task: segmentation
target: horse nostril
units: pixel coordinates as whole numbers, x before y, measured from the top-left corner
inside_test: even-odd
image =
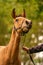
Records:
[[[26,22],[27,26],[29,23],[27,20]]]
[[[29,23],[32,24],[32,21]]]

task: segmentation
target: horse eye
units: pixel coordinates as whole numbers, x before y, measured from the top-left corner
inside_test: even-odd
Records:
[[[18,19],[16,19],[16,22],[18,22]]]

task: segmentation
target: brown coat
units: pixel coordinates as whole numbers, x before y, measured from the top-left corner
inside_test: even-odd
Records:
[[[4,46],[0,46],[0,65],[21,65],[21,63],[19,53],[19,48],[21,35],[22,33],[26,33],[31,29],[32,25],[32,24],[31,20],[26,19],[25,16],[25,10],[22,16],[16,17],[15,13],[15,9],[13,9],[12,14],[13,19],[14,17],[14,22],[12,23],[14,23],[11,36],[10,40],[8,45]]]

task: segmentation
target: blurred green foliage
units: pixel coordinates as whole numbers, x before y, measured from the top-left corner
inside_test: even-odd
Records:
[[[27,33],[29,34],[27,34],[23,37],[21,39],[21,43],[29,47],[31,47],[36,45],[41,41],[38,40],[38,36],[43,35],[43,0],[0,0],[0,45],[4,45],[8,43],[10,38],[10,36],[13,24],[13,19],[11,15],[13,7],[14,8],[16,9],[16,13],[17,15],[22,13],[24,8],[26,11],[26,18],[31,19],[33,24],[32,25],[32,29]],[[34,38],[32,38],[32,35],[34,35]],[[41,23],[41,24],[40,25],[40,23]],[[35,41],[36,41],[36,42],[35,43]]]

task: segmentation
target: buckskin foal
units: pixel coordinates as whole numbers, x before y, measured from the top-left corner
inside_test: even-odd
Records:
[[[25,16],[25,9],[22,15],[16,16],[15,14],[15,10],[14,8],[12,12],[12,16],[14,19],[14,23],[11,36],[10,40],[8,45],[4,46],[0,46],[0,65],[21,65],[21,63],[19,57],[19,46],[21,35],[21,34],[25,33],[24,34],[28,32],[32,25],[32,24],[31,20],[26,19]]]

